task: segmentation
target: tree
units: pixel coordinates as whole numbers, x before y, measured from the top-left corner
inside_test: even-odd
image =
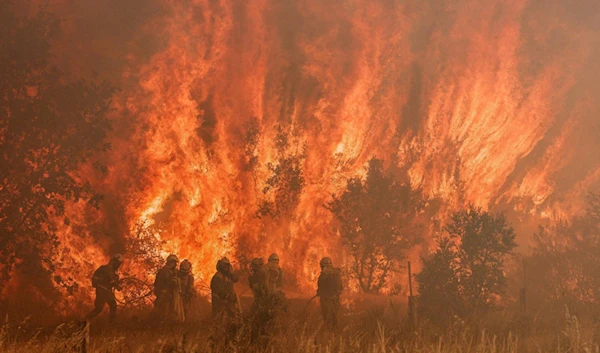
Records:
[[[300,196],[305,185],[305,181],[302,169],[302,165],[304,161],[304,151],[301,153],[289,152],[290,146],[289,137],[280,125],[275,141],[275,145],[277,153],[277,159],[276,163],[268,163],[267,167],[271,173],[269,177],[266,181],[266,185],[263,189],[263,194],[270,195],[272,200],[265,200],[260,203],[257,215],[259,218],[268,216],[272,217],[291,216],[291,212],[295,209],[298,204]]]
[[[535,298],[531,302],[539,303],[547,313],[551,309],[563,311],[565,305],[579,314],[600,313],[600,259],[598,255],[600,251],[600,195],[591,193],[588,197],[587,207],[583,214],[574,217],[567,222],[558,222],[547,227],[540,227],[538,231],[534,236],[535,246],[530,256],[526,257],[527,273],[527,279],[530,289],[528,293],[530,297]]]
[[[455,315],[465,318],[471,315],[483,313],[494,306],[495,302],[506,286],[506,279],[503,267],[506,256],[512,252],[516,246],[514,229],[508,224],[503,214],[496,215],[473,206],[453,214],[450,222],[444,229],[449,234],[437,240],[438,248],[430,258],[423,259],[423,270],[416,277],[419,287],[421,312],[430,319],[442,321]]]
[[[417,216],[426,206],[421,192],[412,190],[410,183],[401,184],[392,177],[384,174],[382,160],[373,158],[369,161],[366,178],[350,178],[342,195],[333,194],[326,206],[339,222],[339,231],[344,244],[349,250],[352,260],[350,268],[351,274],[358,282],[362,291],[366,293],[379,292],[385,285],[390,273],[398,270],[406,250],[421,240],[418,230]]]
[[[70,223],[65,216],[65,206],[66,202],[84,200],[97,207],[100,198],[87,183],[82,182],[77,172],[79,166],[89,160],[92,155],[109,147],[105,140],[110,127],[107,117],[112,90],[107,84],[66,78],[51,62],[49,41],[57,28],[56,24],[43,9],[34,18],[22,19],[14,16],[10,2],[0,2],[0,22],[4,25],[0,35],[0,272],[0,293],[16,268],[24,275],[35,277],[35,285],[39,288],[45,286],[53,288],[52,280],[62,286],[69,282],[57,276],[51,276],[55,265],[52,259],[53,251],[60,241],[56,234],[58,222]]]
[[[155,235],[161,231],[158,225],[149,226],[143,221],[136,223],[131,235],[126,241],[125,248],[127,256],[127,260],[124,265],[120,269],[122,290],[118,293],[122,300],[125,304],[138,309],[146,309],[152,305],[151,299],[148,294],[153,292],[152,282],[154,278],[149,273],[148,269],[153,275],[157,273],[164,264],[165,260],[161,250],[164,248],[165,242]]]
[[[419,304],[423,307],[419,308],[424,316],[436,319],[439,322],[448,323],[444,320],[452,318],[455,314],[464,312],[463,301],[461,297],[461,293],[459,279],[457,275],[457,253],[455,243],[448,237],[444,237],[437,240],[438,248],[429,259],[423,261],[423,269],[416,277],[419,287]]]

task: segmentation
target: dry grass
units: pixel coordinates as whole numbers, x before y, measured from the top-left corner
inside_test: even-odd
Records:
[[[123,321],[114,326],[108,325],[103,317],[92,325],[88,343],[85,349],[88,353],[121,352],[149,353],[154,352],[249,352],[274,352],[331,353],[345,352],[388,353],[413,352],[436,353],[600,353],[600,349],[597,341],[598,327],[591,323],[583,323],[566,309],[564,315],[555,319],[560,321],[560,331],[545,329],[540,321],[525,334],[519,326],[508,323],[503,327],[471,328],[459,323],[439,333],[424,324],[416,331],[409,330],[401,318],[405,315],[379,308],[347,313],[342,317],[340,328],[337,332],[328,332],[323,328],[316,306],[298,318],[300,310],[290,311],[272,331],[269,340],[262,345],[250,343],[248,323],[242,327],[235,343],[226,344],[222,341],[211,343],[211,337],[215,337],[209,322],[199,322],[176,326],[151,327],[142,323]],[[21,329],[6,322],[0,332],[0,352],[15,353],[26,353],[83,352],[82,344],[88,335],[85,327],[74,323],[61,325],[50,332],[26,333]]]

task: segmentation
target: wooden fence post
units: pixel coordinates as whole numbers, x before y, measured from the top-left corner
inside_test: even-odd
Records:
[[[412,280],[411,262],[408,260],[408,279],[409,287],[408,308],[409,324],[412,329],[416,329],[418,324],[417,307],[416,297],[413,295]]]

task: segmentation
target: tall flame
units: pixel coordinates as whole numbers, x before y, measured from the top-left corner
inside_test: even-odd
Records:
[[[444,200],[448,210],[470,203],[487,207],[508,207],[536,217],[566,217],[577,210],[583,193],[600,183],[600,158],[581,153],[600,146],[589,133],[599,126],[595,117],[600,105],[586,98],[585,92],[598,88],[599,29],[592,20],[576,23],[569,11],[587,11],[594,3],[584,3],[567,12],[559,2],[550,2],[543,8],[527,0],[443,1],[270,1],[200,0],[178,1],[139,2],[139,16],[120,33],[109,34],[123,49],[106,44],[106,38],[92,32],[89,45],[76,30],[92,19],[91,12],[108,14],[108,9],[74,9],[69,2],[55,1],[55,10],[66,14],[64,38],[79,44],[81,62],[70,69],[84,73],[95,55],[112,64],[101,75],[113,78],[122,89],[115,97],[113,149],[104,161],[110,169],[106,177],[84,169],[85,174],[106,197],[100,220],[126,235],[141,221],[165,243],[163,250],[190,259],[200,279],[207,282],[219,257],[280,253],[284,265],[302,288],[311,288],[320,255],[331,254],[338,263],[343,259],[333,217],[321,206],[353,176],[364,175],[367,160],[373,156],[384,158],[389,167],[406,169],[413,186]],[[278,198],[278,188],[292,188],[289,180],[271,179],[278,167],[293,174],[296,163],[304,180],[300,192],[287,199]],[[88,235],[88,248],[77,247],[79,256],[95,254],[107,247]],[[275,216],[256,217],[262,202],[272,201],[282,210]],[[57,61],[72,57],[73,48],[58,46]],[[77,239],[67,229],[62,237],[67,247]],[[113,244],[120,244],[121,237],[112,237]]]

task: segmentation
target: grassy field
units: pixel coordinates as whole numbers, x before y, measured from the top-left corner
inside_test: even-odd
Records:
[[[0,352],[20,353],[43,352],[140,352],[294,352],[311,353],[360,352],[373,353],[396,352],[451,353],[527,353],[531,352],[584,353],[600,352],[598,341],[599,333],[598,326],[590,322],[584,323],[566,310],[550,322],[530,318],[526,330],[522,321],[513,319],[511,313],[499,312],[485,322],[477,324],[457,322],[443,329],[435,328],[423,321],[415,331],[408,329],[403,303],[361,302],[346,308],[341,316],[339,329],[334,332],[326,331],[322,325],[317,300],[307,306],[307,299],[290,300],[288,311],[271,331],[270,335],[258,343],[250,343],[250,324],[246,321],[236,337],[236,342],[225,343],[214,334],[210,321],[205,314],[190,323],[157,327],[146,320],[136,318],[144,315],[123,314],[114,325],[109,324],[106,315],[101,316],[88,327],[72,322],[35,331],[6,322],[0,334]],[[243,306],[246,310],[249,303],[245,299]],[[82,343],[87,340],[86,348],[82,348]]]

